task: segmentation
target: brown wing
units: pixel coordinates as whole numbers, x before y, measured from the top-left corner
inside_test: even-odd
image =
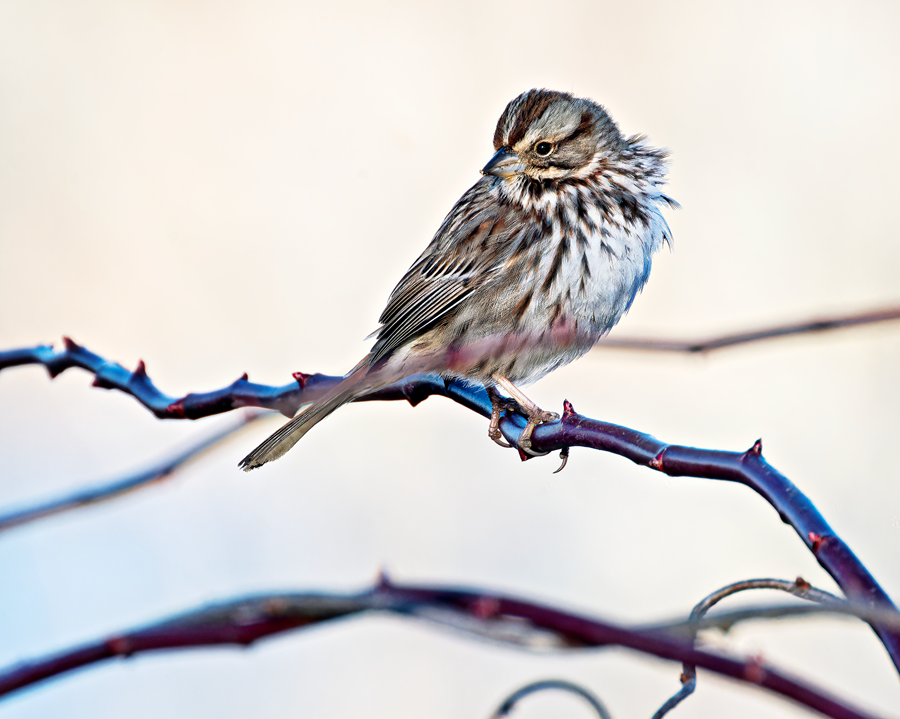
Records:
[[[493,277],[500,268],[518,224],[514,211],[497,203],[493,179],[485,177],[469,190],[457,203],[426,250],[406,273],[393,291],[380,318],[381,327],[370,357],[371,365],[385,358],[398,348],[419,336],[462,303]]]

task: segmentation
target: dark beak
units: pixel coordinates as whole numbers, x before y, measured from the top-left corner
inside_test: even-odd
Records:
[[[499,149],[496,153],[480,172],[485,175],[491,175],[503,178],[524,172],[525,168],[518,156],[507,147]]]

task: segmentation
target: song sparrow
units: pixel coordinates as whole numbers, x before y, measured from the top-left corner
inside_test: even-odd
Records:
[[[427,248],[402,278],[388,300],[372,350],[329,394],[306,408],[239,463],[247,471],[282,456],[314,425],[355,397],[421,371],[484,384],[494,405],[488,436],[506,447],[498,427],[501,410],[509,404],[496,392],[498,386],[517,402],[529,420],[517,444],[528,452],[533,426],[558,416],[541,410],[514,386],[530,383],[587,352],[621,318],[649,277],[652,255],[671,237],[661,207],[678,205],[660,190],[665,181],[665,152],[643,145],[643,136],[624,137],[601,105],[561,92],[533,89],[512,100],[501,115],[492,140],[496,153],[482,171],[483,176],[453,207]]]

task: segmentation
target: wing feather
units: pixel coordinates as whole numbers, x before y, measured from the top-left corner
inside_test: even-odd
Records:
[[[461,305],[495,275],[508,255],[512,237],[518,233],[521,222],[512,208],[497,202],[493,178],[483,178],[463,196],[445,220],[429,246],[405,274],[393,291],[381,316],[377,339],[370,356],[372,365],[422,334]]]

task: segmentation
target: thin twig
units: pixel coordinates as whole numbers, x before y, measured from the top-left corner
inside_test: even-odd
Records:
[[[600,340],[594,349],[620,349],[636,351],[691,353],[706,353],[724,348],[792,335],[821,332],[900,319],[900,307],[895,306],[862,313],[802,321],[742,332],[722,335],[696,340],[671,340],[652,338],[607,337]]]
[[[568,401],[564,401],[562,419],[537,426],[530,441],[535,454],[577,446],[610,452],[671,476],[687,476],[738,482],[760,494],[797,533],[822,566],[831,575],[850,600],[872,608],[896,611],[894,604],[868,570],[830,526],[809,499],[798,488],[763,459],[761,439],[744,452],[703,449],[667,444],[646,433],[579,415]],[[129,393],[160,417],[194,419],[245,406],[260,406],[278,409],[291,417],[299,406],[317,399],[341,381],[341,377],[295,373],[295,382],[280,388],[251,384],[243,377],[222,390],[176,398],[165,396],[151,382],[142,361],[132,373],[67,339],[61,350],[43,346],[0,353],[0,369],[27,364],[43,364],[53,377],[73,366],[95,373],[94,385]],[[406,400],[413,406],[433,395],[444,396],[488,418],[491,414],[491,403],[484,388],[427,375],[415,375],[359,399],[364,400]],[[900,631],[870,621],[896,666],[900,671]],[[514,445],[527,420],[507,411],[499,423],[502,434]],[[523,461],[530,457],[520,450]]]
[[[745,580],[728,585],[712,593],[699,602],[691,611],[689,620],[686,624],[692,627],[691,643],[695,641],[698,621],[702,619],[713,606],[725,598],[739,592],[754,589],[773,589],[787,592],[800,598],[823,603],[840,611],[849,611],[850,603],[827,592],[813,587],[799,576],[794,582],[784,580],[768,579]],[[683,663],[680,679],[682,685],[681,689],[669,698],[651,718],[660,719],[694,692],[696,688],[696,666],[689,663]],[[727,624],[722,625],[721,617],[717,626],[731,627],[735,622],[734,617],[730,617]],[[892,619],[900,620],[900,614],[893,613]],[[900,621],[894,627],[900,626]]]
[[[577,648],[619,646],[673,661],[686,662],[724,676],[758,686],[836,719],[872,719],[870,715],[799,680],[791,678],[756,658],[741,660],[694,648],[690,641],[677,640],[664,632],[630,628],[495,593],[395,584],[383,577],[370,591],[353,595],[325,594],[285,594],[251,597],[202,608],[135,631],[125,632],[54,656],[22,664],[0,672],[0,696],[92,663],[154,650],[234,644],[246,646],[264,637],[370,611],[385,611],[426,620],[510,645],[547,649],[547,636],[553,636],[557,648]]]
[[[601,719],[611,719],[611,715],[600,700],[592,692],[581,686],[565,680],[555,679],[548,679],[533,682],[518,689],[503,701],[496,711],[492,714],[490,719],[500,719],[509,715],[512,710],[521,700],[530,695],[538,692],[550,690],[558,690],[574,694],[584,699],[594,710]]]
[[[726,632],[739,623],[749,621],[790,619],[826,615],[857,618],[870,623],[879,623],[891,628],[900,629],[900,613],[894,610],[876,609],[838,598],[834,601],[821,604],[792,604],[752,607],[722,612],[696,619],[691,619],[661,624],[641,625],[644,630],[652,632],[661,631],[679,639],[692,639],[698,632],[712,629],[716,629]]]
[[[67,511],[111,500],[147,487],[169,476],[189,462],[196,459],[251,423],[270,414],[259,410],[246,410],[238,415],[237,421],[233,422],[226,428],[146,470],[89,488],[79,490],[66,496],[19,509],[0,512],[0,532]]]

